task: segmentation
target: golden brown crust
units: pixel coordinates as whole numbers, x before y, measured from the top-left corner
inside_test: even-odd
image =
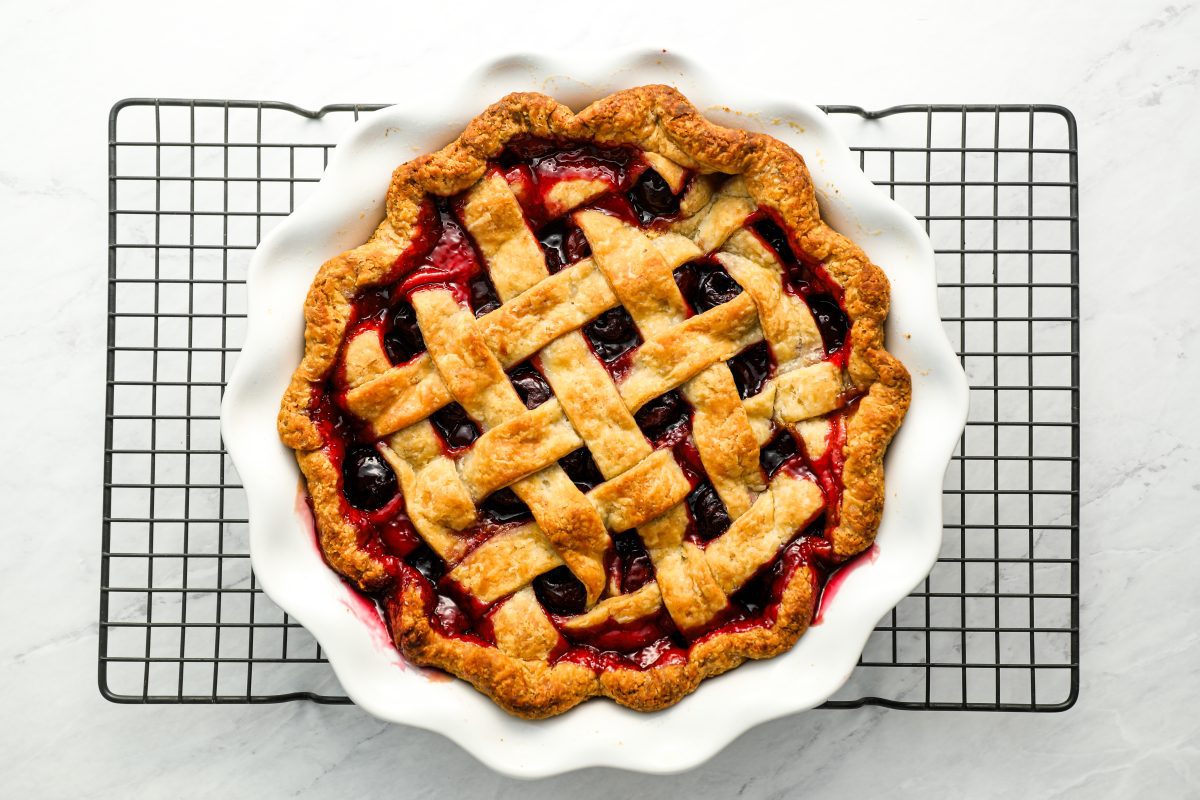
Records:
[[[279,417],[280,436],[296,453],[309,484],[322,548],[331,566],[365,590],[379,590],[391,580],[382,567],[356,546],[353,528],[342,519],[335,472],[310,413],[315,391],[333,371],[350,321],[352,299],[364,287],[384,283],[419,230],[427,195],[450,196],[466,190],[483,178],[487,164],[514,136],[527,134],[633,145],[691,171],[742,176],[741,196],[728,198],[739,227],[747,204],[772,210],[792,233],[793,247],[809,261],[818,262],[841,288],[851,327],[847,375],[861,398],[847,418],[842,479],[845,486],[832,539],[835,553],[846,558],[867,549],[875,537],[884,504],[882,457],[908,406],[911,385],[905,368],[884,349],[883,324],[888,312],[889,287],[885,276],[859,248],[821,222],[811,181],[801,156],[767,135],[723,128],[710,123],[678,92],[666,86],[645,86],[613,94],[576,114],[547,96],[526,93],[508,95],[471,122],[459,138],[441,150],[397,167],[387,197],[387,216],[367,244],[333,258],[322,267],[305,302],[305,355],[284,397]],[[712,635],[691,646],[686,663],[640,670],[620,669],[596,672],[575,663],[517,659],[499,649],[440,634],[430,626],[425,596],[411,584],[389,599],[390,622],[397,645],[414,662],[440,667],[466,679],[512,713],[532,719],[555,715],[596,694],[640,710],[664,708],[695,689],[701,680],[733,668],[747,658],[767,658],[791,647],[807,626],[817,600],[811,571],[804,566],[786,587],[774,625]],[[764,424],[752,397],[737,432],[751,452]],[[709,228],[690,232],[700,243],[729,236],[720,213],[695,223]],[[416,388],[425,404],[450,402],[445,385],[434,377],[429,385]],[[418,405],[395,410],[385,434],[412,423]],[[684,204],[701,208],[712,188],[702,182]],[[747,341],[762,337],[757,321],[748,319]],[[725,502],[749,506],[749,499],[735,500],[731,491]],[[741,305],[731,303],[720,315],[736,313]],[[729,406],[716,397],[713,408]],[[698,362],[691,374],[712,362]]]
[[[319,544],[326,558],[335,569],[365,591],[375,591],[387,586],[391,580],[381,563],[359,547],[356,531],[342,516],[338,488],[340,483],[336,468],[323,450],[310,451],[297,451],[297,460],[308,484]]]
[[[748,659],[768,659],[791,648],[808,626],[814,612],[817,597],[815,577],[809,566],[802,566],[795,571],[784,590],[775,621],[745,630],[711,635],[692,644],[685,662],[672,661],[642,670],[631,668],[594,669],[566,659],[551,663],[541,659],[524,660],[508,656],[499,649],[467,639],[443,635],[430,625],[430,601],[423,590],[409,583],[387,598],[387,614],[394,639],[406,658],[415,664],[443,669],[466,680],[508,712],[527,719],[541,719],[561,714],[590,697],[605,696],[629,708],[648,712],[667,708],[695,690],[703,680],[729,671]]]

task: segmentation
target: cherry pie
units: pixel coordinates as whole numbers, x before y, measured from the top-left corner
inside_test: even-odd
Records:
[[[882,344],[890,287],[858,247],[822,223],[803,158],[771,137],[712,125],[670,87],[646,86],[614,94],[577,113],[540,94],[511,94],[476,118],[453,144],[397,168],[387,196],[387,216],[367,243],[324,263],[306,299],[306,352],[283,400],[278,429],[304,471],[322,552],[335,571],[380,601],[396,644],[409,660],[463,677],[511,713],[530,718],[553,716],[596,694],[643,711],[678,702],[705,678],[788,649],[809,625],[828,574],[872,544],[884,502],[882,457],[909,403],[909,374]]]

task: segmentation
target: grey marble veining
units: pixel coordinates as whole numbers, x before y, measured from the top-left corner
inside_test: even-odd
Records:
[[[0,240],[5,258],[0,306],[1,407],[8,425],[0,481],[4,544],[0,567],[0,795],[16,797],[305,796],[635,796],[654,790],[706,797],[865,796],[1200,797],[1200,584],[1197,580],[1200,432],[1193,409],[1200,333],[1194,216],[1200,207],[1200,151],[1194,145],[1200,117],[1200,7],[1158,3],[1010,3],[987,12],[933,3],[871,3],[867,9],[745,9],[720,23],[672,8],[636,7],[637,25],[591,20],[587,10],[531,5],[531,13],[553,14],[556,45],[566,47],[645,41],[709,59],[713,69],[795,75],[798,90],[816,102],[1057,102],[1071,107],[1080,124],[1083,348],[1082,691],[1075,709],[1056,715],[817,711],[758,727],[698,770],[664,779],[598,769],[531,783],[501,779],[438,735],[379,723],[350,706],[112,706],[95,689],[105,334],[107,217],[105,121],[111,103],[124,96],[273,97],[313,105],[344,99],[385,100],[401,96],[405,81],[454,78],[476,52],[504,48],[551,47],[545,27],[512,28],[516,3],[478,13],[473,27],[424,37],[440,8],[263,7],[214,1],[186,15],[160,4],[130,2],[119,9],[60,3],[7,3],[0,32],[0,77],[5,103],[0,170]]]

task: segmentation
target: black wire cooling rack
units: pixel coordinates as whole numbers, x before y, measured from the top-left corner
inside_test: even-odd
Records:
[[[110,116],[108,359],[99,641],[99,685],[105,698],[130,703],[270,702],[295,699],[347,702],[313,638],[262,594],[249,567],[245,496],[219,436],[220,396],[244,335],[246,265],[260,238],[300,203],[320,178],[334,141],[370,105],[331,105],[314,112],[277,102],[135,99],[118,102]],[[941,317],[972,383],[969,421],[944,483],[945,543],[931,576],[879,623],[849,683],[826,705],[841,708],[875,705],[912,709],[1045,711],[1069,708],[1077,696],[1079,669],[1079,347],[1077,157],[1075,121],[1067,110],[1050,106],[912,106],[871,112],[851,105],[825,108],[858,155],[863,171],[924,223],[935,247]]]

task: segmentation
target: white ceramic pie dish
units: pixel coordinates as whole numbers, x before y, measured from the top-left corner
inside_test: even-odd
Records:
[[[380,718],[441,732],[499,772],[532,778],[599,764],[649,772],[674,772],[700,764],[753,725],[819,705],[847,680],[875,623],[929,573],[942,537],[941,496],[942,478],[967,416],[968,384],[937,316],[933,248],[917,222],[864,177],[851,153],[816,107],[764,96],[709,75],[683,58],[656,52],[560,63],[534,57],[512,57],[487,65],[457,95],[440,85],[405,93],[404,104],[365,115],[338,145],[313,196],[261,242],[249,269],[248,335],[223,399],[222,435],[247,491],[252,565],[266,594],[318,638],[347,694],[361,707]],[[874,552],[848,573],[814,625],[791,651],[768,661],[752,662],[702,684],[694,694],[667,710],[647,715],[596,699],[549,721],[530,722],[511,717],[463,681],[441,677],[406,664],[390,643],[380,618],[321,560],[292,452],[280,442],[274,426],[280,398],[303,351],[303,300],[313,277],[324,260],[365,241],[383,215],[383,200],[392,170],[399,163],[444,145],[480,110],[510,90],[541,90],[576,109],[617,89],[654,82],[674,84],[716,123],[765,131],[793,146],[806,157],[827,223],[858,243],[892,280],[892,310],[887,325],[888,347],[912,372],[912,406],[886,458],[887,501]]]

